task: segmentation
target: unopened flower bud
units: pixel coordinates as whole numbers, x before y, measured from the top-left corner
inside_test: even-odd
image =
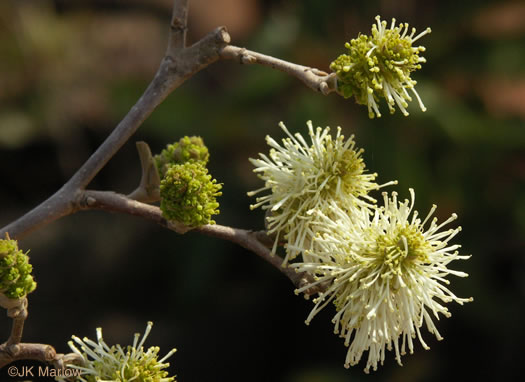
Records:
[[[191,137],[185,136],[177,142],[173,144],[169,144],[160,154],[155,156],[156,164],[161,178],[163,177],[169,167],[174,164],[181,164],[190,161],[202,162],[205,166],[209,159],[209,152],[201,137],[193,136]]]
[[[216,223],[211,219],[212,215],[218,214],[219,203],[216,201],[216,197],[222,195],[220,191],[222,186],[208,174],[208,170],[202,162],[195,162],[191,161],[183,164],[175,164],[168,167],[164,177],[161,181],[160,189],[161,201],[160,207],[162,211],[163,215],[166,219],[180,222],[188,226],[197,226]]]
[[[33,280],[32,271],[32,266],[29,262],[29,258],[26,253],[19,249],[16,240],[11,240],[7,234],[5,239],[0,240],[0,292],[11,299],[21,298],[35,290],[37,283]]]

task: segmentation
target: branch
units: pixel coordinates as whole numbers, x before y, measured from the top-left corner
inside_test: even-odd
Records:
[[[34,360],[46,363],[55,362],[61,355],[57,354],[55,350],[51,345],[35,343],[21,343],[9,346],[5,343],[0,346],[0,369],[10,363],[19,360]]]
[[[97,209],[134,215],[153,221],[166,228],[182,234],[191,230],[206,235],[233,242],[255,253],[290,279],[297,289],[313,283],[312,276],[283,266],[281,258],[272,255],[269,247],[273,241],[264,233],[218,225],[209,225],[193,228],[163,218],[159,208],[113,192],[85,191],[86,187],[166,97],[188,79],[219,59],[234,59],[243,64],[259,64],[282,71],[297,78],[314,90],[326,95],[337,90],[337,79],[335,73],[329,74],[314,68],[295,64],[269,56],[230,45],[230,37],[224,27],[219,27],[190,47],[186,47],[188,0],[174,0],[167,50],[153,79],[140,98],[106,139],[64,186],[42,203],[15,221],[0,229],[0,238],[9,233],[13,238],[18,239],[37,229],[65,216],[81,210]],[[15,306],[13,301],[6,302],[0,299],[0,303],[8,304],[8,314],[14,321],[8,341],[0,345],[0,368],[16,360],[27,359],[62,365],[65,357],[76,358],[75,354],[59,355],[51,345],[21,342],[24,324],[27,314],[27,299],[19,299]],[[158,195],[149,188],[159,182],[152,178],[152,153],[139,147],[143,175],[140,186],[129,196],[144,201],[158,200]],[[324,289],[320,286],[308,289],[304,292],[306,297]]]
[[[212,63],[220,59],[219,52],[224,46],[230,42],[230,38],[224,27],[219,27],[191,46],[174,53],[169,48],[166,56],[162,60],[159,68],[153,80],[137,102],[109,136],[84,164],[62,188],[49,198],[20,218],[0,230],[0,236],[4,236],[7,231],[14,238],[20,238],[34,230],[46,225],[55,220],[74,212],[75,200],[96,175],[141,125],[144,121],[163,100],[175,89],[192,76]],[[171,35],[178,33],[172,29]]]
[[[27,297],[15,299],[11,299],[0,292],[0,306],[7,309],[7,316],[13,319],[13,323],[10,335],[7,341],[0,345],[0,369],[12,362],[19,360],[34,360],[46,363],[53,362],[56,367],[60,369],[64,369],[64,362],[72,362],[79,360],[79,356],[75,353],[65,354],[57,354],[55,350],[51,345],[35,343],[21,343],[24,324],[28,314],[27,310],[28,302]]]
[[[174,4],[167,50],[152,81],[136,103],[108,137],[64,186],[53,195],[23,216],[0,230],[0,237],[7,232],[14,238],[19,238],[62,217],[83,209],[102,209],[136,215],[155,221],[165,227],[181,234],[191,229],[179,223],[166,221],[157,207],[147,205],[113,193],[104,193],[93,191],[85,191],[86,187],[161,102],[174,90],[193,75],[219,59],[235,59],[244,64],[259,64],[282,71],[299,79],[309,87],[325,95],[337,90],[337,81],[335,73],[329,74],[314,68],[292,63],[269,56],[230,45],[230,37],[224,27],[219,27],[190,47],[185,47],[188,7],[188,0],[174,0]],[[304,276],[282,266],[280,258],[271,256],[267,245],[268,239],[261,239],[260,233],[214,225],[200,227],[193,230],[234,242],[254,252],[288,276],[298,288],[305,282]],[[143,180],[137,190],[129,196],[144,201],[156,200],[158,196],[150,193],[146,188],[152,181],[148,177],[150,154],[142,152]]]
[[[140,126],[144,121],[165,98],[189,78],[212,63],[219,59],[219,51],[231,40],[224,27],[219,27],[192,46],[182,50],[173,56],[168,55],[164,57],[154,78],[144,93],[110,135],[72,178],[68,183],[70,188],[79,189],[85,188],[95,176]]]
[[[188,13],[188,0],[174,0],[172,16],[170,25],[171,31],[169,38],[167,51],[167,55],[170,55],[181,49],[185,48],[186,44],[187,21]]]
[[[21,298],[15,298],[13,299],[9,298],[2,293],[0,293],[0,306],[7,310],[7,316],[13,320],[11,332],[9,337],[6,343],[6,346],[9,347],[16,345],[21,342],[22,335],[25,321],[27,317],[28,313],[27,309],[28,303],[27,297],[25,296]]]
[[[283,60],[234,46],[228,45],[223,48],[220,53],[221,58],[238,60],[242,64],[258,64],[282,71],[299,79],[309,87],[314,90],[320,92],[324,95],[337,91],[337,78],[335,73],[329,74],[320,70],[313,68],[288,62]]]
[[[290,279],[297,289],[313,282],[310,276],[304,273],[298,273],[294,270],[287,267],[283,267],[281,258],[277,256],[272,255],[268,245],[270,243],[269,237],[259,232],[219,225],[206,225],[194,228],[185,226],[180,223],[166,220],[162,215],[160,208],[133,200],[121,194],[105,191],[98,191],[86,190],[78,201],[77,209],[82,210],[98,209],[107,211],[123,213],[140,217],[150,220],[166,228],[181,234],[191,231],[197,232],[205,235],[233,242],[251,251],[273,266]],[[313,289],[305,292],[307,295],[318,292]]]
[[[292,63],[242,48],[229,45],[230,37],[224,27],[219,27],[190,47],[185,48],[185,39],[188,8],[188,0],[174,0],[174,5],[167,51],[151,83],[137,102],[109,136],[64,186],[49,198],[17,220],[0,229],[0,238],[7,232],[14,238],[19,239],[31,232],[75,211],[76,200],[82,193],[90,182],[141,125],[144,121],[163,100],[174,90],[193,75],[219,59],[235,59],[244,64],[259,64],[282,71],[299,79],[312,89],[326,95],[337,90],[337,79],[335,73],[328,74],[317,69]],[[139,190],[139,195],[132,195],[139,199],[144,200]]]

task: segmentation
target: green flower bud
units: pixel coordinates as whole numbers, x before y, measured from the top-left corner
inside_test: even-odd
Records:
[[[330,68],[337,73],[338,91],[343,97],[348,98],[354,96],[358,104],[368,105],[369,118],[381,117],[377,103],[382,96],[386,99],[390,112],[394,113],[396,104],[404,115],[408,115],[406,108],[412,99],[406,90],[408,89],[414,94],[422,111],[426,109],[414,87],[416,83],[409,75],[414,71],[421,68],[421,64],[427,61],[418,55],[426,49],[422,46],[414,47],[413,43],[423,36],[431,32],[430,27],[414,37],[416,30],[412,28],[410,34],[408,23],[400,24],[396,27],[394,18],[389,29],[387,23],[376,16],[377,23],[372,26],[372,36],[362,35],[345,44],[349,53],[341,55],[331,63]]]
[[[26,253],[18,249],[18,245],[16,240],[11,240],[7,234],[5,239],[0,239],[0,292],[11,299],[21,298],[35,290],[36,284],[32,276],[32,266],[29,262],[29,258]]]
[[[202,162],[204,165],[208,163],[209,155],[208,150],[201,137],[193,136],[191,137],[185,136],[176,143],[167,145],[167,146],[160,154],[155,156],[155,160],[160,177],[163,177],[170,166],[174,164],[181,164],[190,161],[195,161]]]
[[[168,167],[160,186],[161,203],[160,206],[164,217],[169,220],[178,221],[188,226],[198,226],[208,224],[213,224],[216,222],[211,220],[211,216],[219,213],[219,204],[216,200],[216,197],[222,195],[220,191],[223,186],[214,179],[208,173],[207,169],[202,161],[190,161],[183,164],[174,164]]]

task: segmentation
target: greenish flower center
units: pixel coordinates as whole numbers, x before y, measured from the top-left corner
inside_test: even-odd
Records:
[[[377,240],[376,254],[378,263],[386,265],[388,268],[387,274],[401,274],[405,268],[409,268],[421,263],[429,263],[428,253],[430,249],[430,245],[425,239],[423,235],[417,227],[413,225],[406,224],[404,225],[399,225],[392,233],[379,236]]]
[[[316,184],[316,188],[320,191],[322,197],[335,196],[338,183],[340,182],[341,191],[346,194],[357,196],[367,191],[360,185],[360,180],[359,176],[363,174],[365,167],[365,165],[362,159],[357,152],[351,149],[346,149],[339,160],[330,164],[331,167],[327,168],[319,174]]]
[[[365,165],[363,161],[354,150],[345,150],[342,160],[338,163],[334,172],[336,176],[335,182],[338,176],[342,181],[343,191],[347,193],[363,193],[359,186],[358,178],[363,172],[365,168]]]

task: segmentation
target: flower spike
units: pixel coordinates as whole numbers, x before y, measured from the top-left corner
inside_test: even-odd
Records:
[[[68,345],[72,350],[82,361],[82,365],[67,365],[70,369],[74,369],[80,372],[78,380],[82,382],[95,382],[99,381],[124,382],[138,381],[161,382],[175,382],[175,377],[169,377],[166,368],[170,366],[165,361],[176,352],[176,348],[172,350],[159,360],[158,357],[159,347],[152,346],[145,351],[143,345],[151,330],[153,323],[149,321],[144,334],[139,343],[140,333],[135,333],[133,344],[124,348],[119,344],[109,347],[104,340],[101,328],[96,328],[97,342],[93,341],[88,338],[81,339],[72,335],[73,341],[69,341]],[[60,382],[66,382],[68,378],[56,378]]]
[[[415,88],[417,82],[411,78],[411,72],[421,68],[422,63],[427,61],[418,54],[425,52],[425,47],[412,45],[421,38],[432,31],[428,28],[414,37],[416,31],[414,27],[409,31],[408,23],[402,23],[396,26],[396,20],[392,19],[390,27],[377,16],[376,23],[372,25],[372,36],[360,35],[344,45],[348,50],[347,54],[341,55],[331,63],[330,68],[337,73],[338,91],[343,97],[348,98],[354,96],[358,104],[367,105],[370,118],[381,117],[378,104],[380,98],[385,98],[391,114],[395,112],[396,105],[406,117],[409,114],[407,110],[408,104],[412,99],[409,91],[415,96],[422,111],[427,110]]]
[[[268,136],[266,140],[271,149],[269,155],[261,154],[259,159],[249,159],[255,167],[254,171],[265,182],[265,186],[247,194],[251,196],[267,190],[271,193],[257,198],[251,209],[261,207],[268,212],[266,218],[268,233],[276,235],[273,254],[280,239],[285,238],[287,251],[284,264],[311,248],[315,234],[314,215],[317,210],[328,214],[332,201],[346,206],[347,212],[360,209],[370,210],[376,200],[368,195],[369,191],[381,188],[394,182],[378,185],[375,181],[377,173],[368,173],[361,155],[364,149],[356,149],[353,136],[345,140],[339,127],[334,138],[330,133],[330,127],[314,129],[312,122],[308,120],[307,124],[311,143],[307,143],[301,134],[291,134],[281,121],[280,126],[287,136],[280,144]]]
[[[455,214],[439,225],[431,216],[435,210],[435,205],[422,222],[414,208],[415,191],[410,190],[411,199],[400,203],[395,192],[390,197],[384,192],[384,206],[376,209],[374,215],[363,213],[350,216],[335,204],[332,209],[333,213],[331,217],[319,213],[321,233],[315,238],[317,255],[323,262],[297,262],[290,265],[298,271],[311,273],[316,279],[315,283],[328,283],[327,289],[312,301],[316,303],[305,323],[310,322],[316,314],[332,301],[337,311],[333,318],[334,330],[342,338],[348,349],[344,367],[357,364],[368,350],[368,356],[365,373],[383,363],[386,350],[394,350],[397,362],[401,365],[401,355],[414,352],[414,341],[416,337],[425,349],[429,348],[423,338],[421,329],[424,325],[438,340],[442,339],[432,318],[439,319],[439,314],[450,318],[450,313],[444,304],[453,301],[462,304],[473,299],[457,297],[448,287],[447,275],[466,277],[466,273],[449,269],[448,265],[454,260],[470,258],[457,252],[461,245],[451,244],[452,238],[460,231],[460,227],[446,230],[442,228],[457,218]],[[306,285],[295,292],[300,293],[309,289],[313,285]],[[429,227],[423,227],[430,221]]]

